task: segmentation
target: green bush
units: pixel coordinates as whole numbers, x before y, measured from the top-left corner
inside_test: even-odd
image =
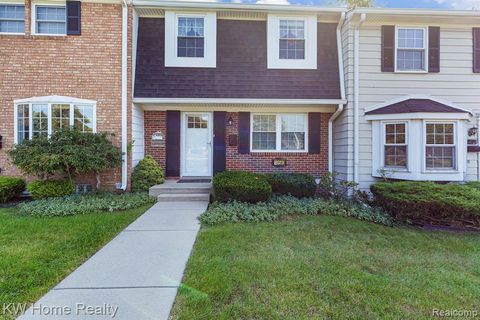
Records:
[[[0,203],[2,203],[6,202],[10,200],[21,193],[25,188],[25,183],[21,178],[1,176],[0,179]]]
[[[67,196],[73,194],[75,188],[73,183],[69,180],[40,180],[29,183],[27,186],[30,196],[34,199],[40,199],[54,197],[60,197]]]
[[[477,183],[467,184],[463,185],[459,184],[436,184],[432,182],[383,182],[377,183],[371,186],[371,190],[374,196],[374,202],[392,215],[403,220],[414,220],[427,223],[438,224],[470,225],[480,226],[480,189]]]
[[[272,194],[272,188],[262,175],[255,174],[250,172],[238,171],[226,171],[216,174],[214,177],[212,183],[214,195],[216,200],[222,202],[226,202],[234,200],[252,203],[263,202],[269,200]]]
[[[273,194],[287,195],[291,195],[298,198],[309,197],[314,196],[316,192],[317,186],[315,182],[315,178],[311,175],[307,174],[293,173],[276,173],[272,174],[265,174],[266,181],[271,185]]]
[[[162,168],[161,168],[151,155],[147,155],[144,159],[140,161],[134,169],[131,176],[132,182],[132,191],[135,192],[148,191],[150,187],[164,182],[164,176]]]
[[[19,205],[19,214],[40,217],[67,216],[85,214],[102,211],[107,212],[121,211],[138,207],[155,202],[155,198],[150,196],[146,193],[127,193],[119,195],[106,192],[94,193],[78,195],[73,195],[61,198],[50,198],[23,203]]]
[[[380,210],[356,203],[341,202],[319,198],[304,198],[300,199],[290,196],[275,196],[270,201],[253,204],[245,203],[234,201],[227,203],[221,203],[217,202],[212,204],[207,211],[200,216],[200,221],[205,224],[211,225],[223,223],[246,222],[255,222],[272,221],[288,215],[329,215],[354,217],[358,219],[377,223],[389,226],[393,225],[393,220],[386,214]]]

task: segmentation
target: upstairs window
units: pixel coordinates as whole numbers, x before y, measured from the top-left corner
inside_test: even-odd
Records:
[[[394,168],[407,168],[407,142],[406,123],[386,123],[385,126],[384,158],[384,163],[385,167]]]
[[[317,69],[317,26],[318,24],[316,16],[281,16],[270,14],[267,20],[267,27],[268,33],[267,37],[268,57],[268,69]]]
[[[25,34],[25,5],[14,5],[0,4],[0,33]]]
[[[35,34],[54,35],[66,35],[66,6],[35,5]]]
[[[454,170],[456,165],[455,127],[455,123],[426,123],[426,168],[429,170]]]
[[[215,12],[188,13],[184,12],[165,11],[165,67],[216,68],[216,42],[217,38],[216,31],[217,24]]]
[[[204,18],[200,17],[178,17],[178,26],[177,49],[177,57],[204,57]]]
[[[399,71],[426,71],[426,30],[423,28],[397,28],[396,70]]]
[[[279,59],[305,59],[305,20],[280,20],[280,28]]]

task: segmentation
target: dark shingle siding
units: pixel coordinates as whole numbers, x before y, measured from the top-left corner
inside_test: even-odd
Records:
[[[164,19],[152,18],[140,18],[137,54],[135,97],[154,98],[250,98],[277,99],[336,99],[340,97],[336,39],[336,24],[318,23],[318,70],[267,70],[267,48],[266,21],[217,20],[217,68],[180,68],[164,66]]]

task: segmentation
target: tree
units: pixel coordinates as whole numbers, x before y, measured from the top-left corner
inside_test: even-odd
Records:
[[[37,176],[42,179],[48,179],[56,175],[64,175],[72,180],[75,175],[85,174],[95,172],[97,179],[97,190],[100,186],[100,172],[120,166],[122,161],[121,152],[119,148],[115,146],[108,140],[107,133],[84,133],[76,129],[66,129],[54,132],[50,137],[36,137],[31,140],[26,140],[21,144],[14,147],[9,153],[13,164],[25,173]]]
[[[374,0],[338,0],[339,3],[343,5],[347,5],[349,7],[347,8],[366,7],[372,7],[374,4]]]

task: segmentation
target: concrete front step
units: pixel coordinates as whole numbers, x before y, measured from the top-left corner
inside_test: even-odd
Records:
[[[208,202],[210,198],[210,194],[208,193],[175,193],[167,194],[163,193],[157,196],[157,201],[160,202],[189,201],[206,201]]]
[[[191,193],[200,194],[210,194],[211,188],[210,186],[207,186],[203,187],[193,187],[173,188],[174,187],[165,188],[167,187],[159,188],[152,187],[149,192],[151,196],[157,196],[161,194],[193,194]]]

